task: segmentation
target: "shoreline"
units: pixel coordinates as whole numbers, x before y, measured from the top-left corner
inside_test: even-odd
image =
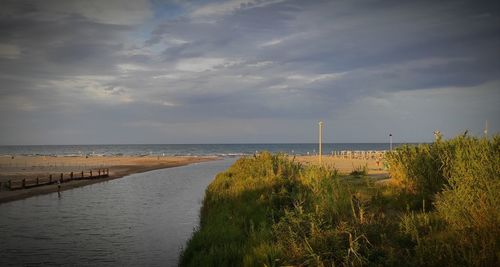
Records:
[[[19,181],[24,178],[28,179],[38,177],[47,177],[51,174],[56,174],[65,173],[65,175],[73,171],[79,172],[83,170],[105,168],[109,168],[109,177],[96,179],[75,180],[67,182],[61,184],[61,191],[63,191],[120,178],[132,174],[145,172],[159,169],[185,166],[194,163],[203,162],[220,159],[220,157],[212,156],[168,156],[164,157],[154,156],[104,156],[82,157],[58,157],[36,156],[16,156],[15,158],[0,156],[0,182],[5,183],[10,179]],[[379,177],[387,177],[387,170],[382,169],[382,160],[378,159],[360,159],[335,157],[324,155],[322,165],[336,168],[341,174],[348,174],[358,167],[366,166],[370,176]],[[43,186],[16,190],[11,191],[0,188],[0,204],[23,199],[38,195],[53,193],[58,191],[57,184]],[[288,156],[296,161],[306,165],[311,164],[315,165],[319,164],[317,156],[309,155],[311,156]]]
[[[97,179],[76,180],[67,182],[61,184],[61,192],[72,189],[98,183],[105,182],[133,174],[146,172],[160,169],[177,167],[189,165],[195,163],[204,162],[221,159],[218,157],[172,157],[162,158],[162,162],[155,162],[156,157],[153,159],[133,157],[105,157],[109,160],[119,162],[120,164],[106,166],[110,172],[109,177]],[[10,191],[0,190],[0,204],[7,203],[13,201],[20,200],[39,195],[48,194],[58,192],[58,186],[56,184],[37,187]],[[5,173],[3,169],[0,169],[0,179],[5,181],[7,176],[11,176],[14,180],[29,177],[34,177],[41,174],[46,174],[46,172],[26,172],[26,166],[24,169],[16,170],[19,173],[9,172]],[[64,172],[59,169],[54,167],[48,173]],[[40,159],[40,157],[25,157],[23,160],[31,159],[32,160]],[[66,166],[62,168],[71,168],[71,166]],[[104,160],[104,163],[111,163]],[[0,156],[0,162],[3,160]],[[100,158],[92,158],[95,160]]]

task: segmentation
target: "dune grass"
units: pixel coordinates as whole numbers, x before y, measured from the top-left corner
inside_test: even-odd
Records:
[[[180,266],[397,266],[498,266],[500,256],[499,209],[500,138],[496,136],[491,139],[467,137],[460,137],[427,145],[402,147],[388,156],[391,177],[396,182],[389,185],[377,184],[363,170],[348,176],[340,176],[335,170],[314,166],[304,166],[285,155],[265,153],[240,159],[226,171],[219,174],[207,189],[200,217],[200,225],[181,254]]]

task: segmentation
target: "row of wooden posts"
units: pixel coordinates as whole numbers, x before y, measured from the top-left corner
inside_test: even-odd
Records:
[[[89,170],[88,172],[81,171],[80,173],[70,172],[69,177],[65,177],[61,172],[59,178],[55,178],[52,174],[45,178],[36,177],[36,179],[27,179],[25,178],[21,180],[9,180],[6,182],[4,182],[6,188],[10,190],[24,189],[29,188],[47,185],[58,183],[58,182],[63,183],[68,182],[73,180],[92,179],[96,179],[109,177],[109,169],[98,169],[97,172],[93,172],[93,170]],[[0,182],[0,191],[3,186],[2,182]],[[87,172],[89,175],[85,176]]]
[[[356,159],[380,159],[384,157],[387,152],[388,151],[382,150],[384,151],[365,151],[359,150],[361,151],[354,151],[345,150],[341,151],[333,151],[331,155],[332,156],[337,158]]]

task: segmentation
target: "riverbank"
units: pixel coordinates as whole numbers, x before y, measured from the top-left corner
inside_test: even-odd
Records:
[[[64,183],[60,186],[62,191],[91,184],[98,183],[115,179],[131,174],[165,168],[169,168],[218,159],[217,157],[211,157],[155,156],[136,157],[132,156],[112,157],[87,157],[83,156],[71,157],[26,156],[9,157],[3,156],[0,159],[0,182],[4,183],[10,180],[14,181],[39,177],[47,177],[52,174],[57,176],[61,173],[67,174],[71,172],[77,172],[86,171],[90,169],[109,169],[109,177],[91,180],[77,180]],[[22,199],[37,195],[57,192],[58,186],[55,184],[31,188],[9,191],[4,188],[0,191],[0,203]]]

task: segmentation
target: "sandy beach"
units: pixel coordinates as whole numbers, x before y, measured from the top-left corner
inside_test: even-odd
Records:
[[[5,184],[8,180],[17,181],[24,179],[36,179],[36,177],[47,177],[52,174],[56,177],[62,173],[67,176],[71,172],[77,172],[102,169],[109,169],[109,177],[105,178],[90,180],[77,180],[63,183],[60,190],[65,190],[69,189],[119,178],[129,174],[144,172],[152,170],[180,166],[217,159],[217,157],[213,157],[153,156],[138,157],[134,156],[106,157],[64,157],[42,156],[17,156],[13,158],[6,156],[0,156],[0,183]],[[49,193],[57,191],[57,184],[49,185],[25,189],[9,191],[2,185],[0,192],[0,203],[21,199],[36,195]]]
[[[383,160],[373,159],[374,158],[367,159],[355,158],[333,157],[335,156],[324,155],[322,158],[322,166],[332,167],[338,170],[342,174],[348,174],[357,169],[362,169],[365,165],[368,171],[368,175],[373,176],[378,176],[382,177],[388,175],[387,170],[384,170],[383,165]],[[313,156],[295,156],[295,160],[304,164],[314,164],[319,165],[319,159],[317,155]]]

